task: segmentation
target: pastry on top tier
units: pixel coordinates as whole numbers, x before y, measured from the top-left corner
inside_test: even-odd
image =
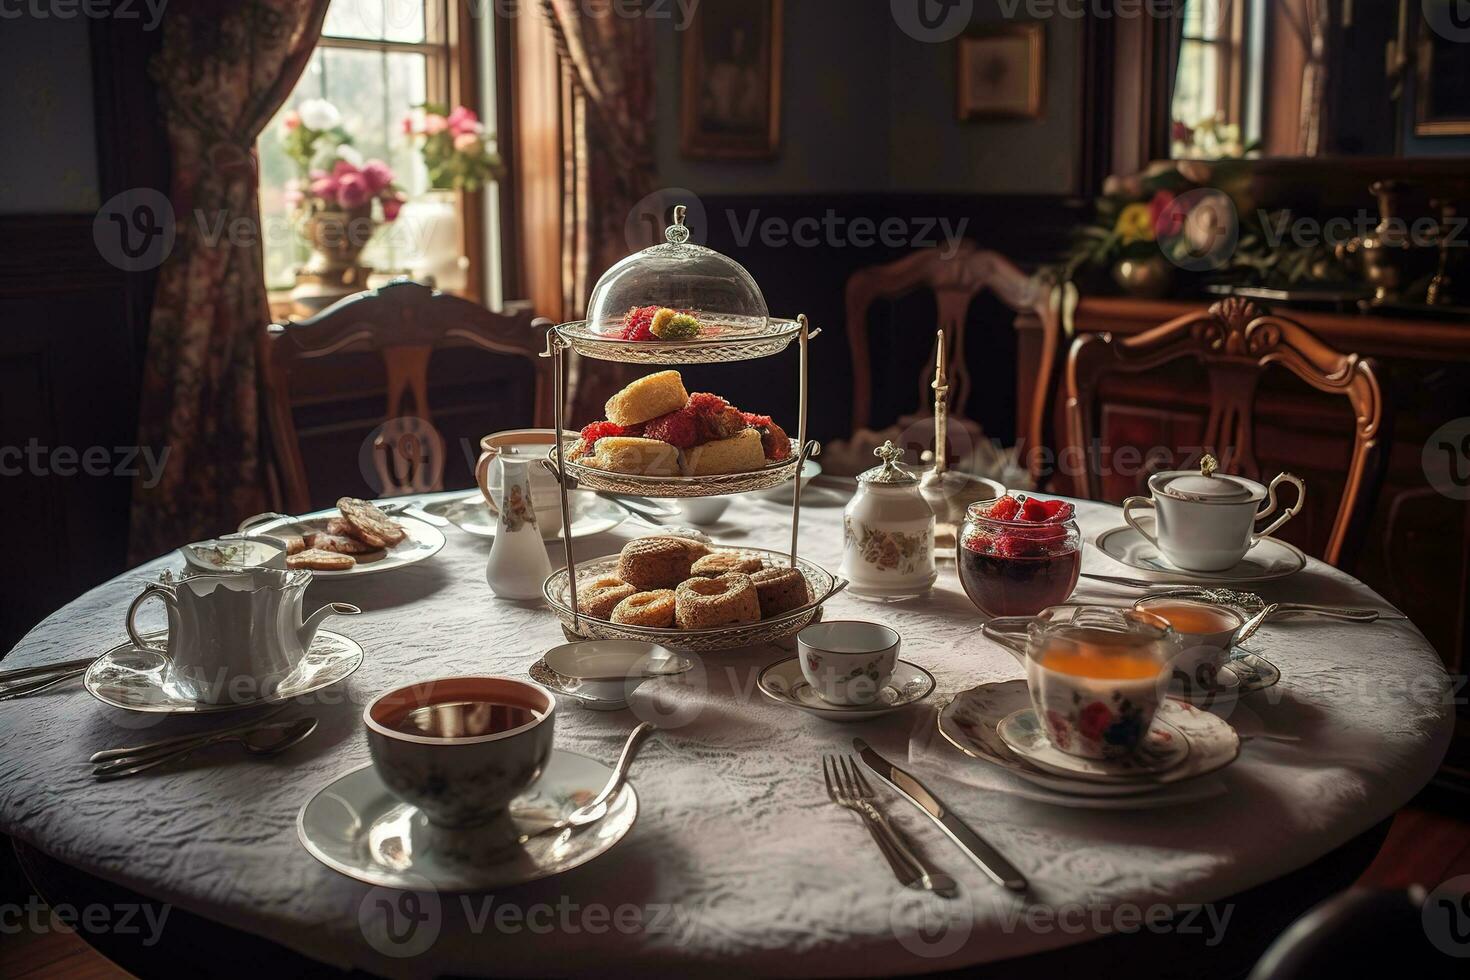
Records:
[[[689,397],[678,371],[669,370],[646,376],[633,382],[612,396],[605,405],[608,420],[620,426],[628,427],[641,424],[684,407]]]
[[[614,472],[655,476],[677,476],[680,471],[679,453],[676,448],[659,440],[634,437],[609,437],[598,439],[593,455],[582,459],[582,464]]]
[[[685,452],[685,468],[687,473],[696,476],[748,472],[764,468],[766,461],[760,433],[751,427],[730,438],[717,440],[693,447]]]

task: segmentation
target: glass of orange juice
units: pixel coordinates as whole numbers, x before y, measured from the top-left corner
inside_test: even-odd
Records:
[[[1062,751],[1085,758],[1106,759],[1128,756],[1142,744],[1170,680],[1172,662],[1183,647],[1178,633],[1166,620],[1146,610],[1091,606],[1054,606],[1033,617],[997,618],[983,625],[985,635],[1001,644],[1025,666],[1032,705],[1051,742]]]

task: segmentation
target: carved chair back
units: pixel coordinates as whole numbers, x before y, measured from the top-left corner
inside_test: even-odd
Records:
[[[436,350],[468,348],[528,361],[534,374],[533,423],[540,428],[551,424],[551,383],[549,362],[540,356],[549,322],[529,314],[498,314],[469,301],[408,280],[398,280],[380,288],[351,296],[304,320],[270,325],[266,330],[261,361],[272,448],[284,506],[295,514],[310,509],[310,497],[306,469],[295,421],[291,385],[292,368],[308,362],[354,353],[376,352],[386,369],[386,404],[383,424],[377,428],[370,450],[383,497],[443,490],[445,442],[434,424],[428,398],[430,358]]]

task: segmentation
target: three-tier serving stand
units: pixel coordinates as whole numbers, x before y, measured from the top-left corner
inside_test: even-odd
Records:
[[[546,579],[543,591],[569,637],[642,639],[686,650],[705,651],[752,645],[790,636],[817,618],[822,605],[847,583],[798,555],[803,468],[821,450],[818,443],[808,440],[809,341],[819,335],[802,314],[793,319],[770,318],[760,291],[744,268],[724,255],[690,242],[684,206],[677,206],[664,243],[625,258],[600,279],[588,304],[588,319],[550,327],[543,356],[553,360],[554,423],[558,441],[544,463],[558,481],[563,528],[572,528],[570,491],[580,490],[647,497],[684,498],[744,493],[776,487],[794,480],[789,554],[741,547],[770,566],[782,564],[799,569],[807,579],[814,601],[799,609],[760,622],[700,630],[652,629],[596,620],[582,614],[577,606],[578,566],[569,529],[563,534],[566,565]],[[799,405],[797,433],[787,457],[750,472],[709,476],[659,476],[613,472],[564,458],[578,435],[566,431],[568,351],[596,360],[663,366],[738,362],[777,355],[794,343],[799,346]],[[651,295],[659,295],[668,307],[695,312],[706,328],[700,336],[685,340],[627,341],[609,332],[614,317],[632,306],[644,306]],[[613,574],[618,555],[582,563],[589,576]]]

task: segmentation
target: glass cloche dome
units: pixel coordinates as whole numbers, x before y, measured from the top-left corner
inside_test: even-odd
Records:
[[[587,319],[556,328],[565,343],[581,355],[614,361],[672,363],[732,361],[778,353],[802,332],[801,321],[771,317],[761,290],[746,269],[730,257],[690,241],[690,232],[684,223],[686,208],[675,206],[673,224],[665,230],[666,242],[632,254],[615,264],[598,280],[589,297]]]
[[[769,319],[768,305],[755,281],[742,265],[721,253],[689,241],[690,231],[684,224],[686,209],[682,204],[674,209],[674,223],[665,230],[666,241],[623,258],[602,276],[593,289],[588,302],[587,327],[603,335],[621,336],[629,325],[630,311],[666,309],[692,317],[701,329],[694,337],[713,333],[725,336],[764,331]],[[694,326],[684,322],[668,331],[673,335],[694,331]],[[684,336],[670,336],[662,339],[692,339]],[[634,335],[622,339],[641,339]]]

